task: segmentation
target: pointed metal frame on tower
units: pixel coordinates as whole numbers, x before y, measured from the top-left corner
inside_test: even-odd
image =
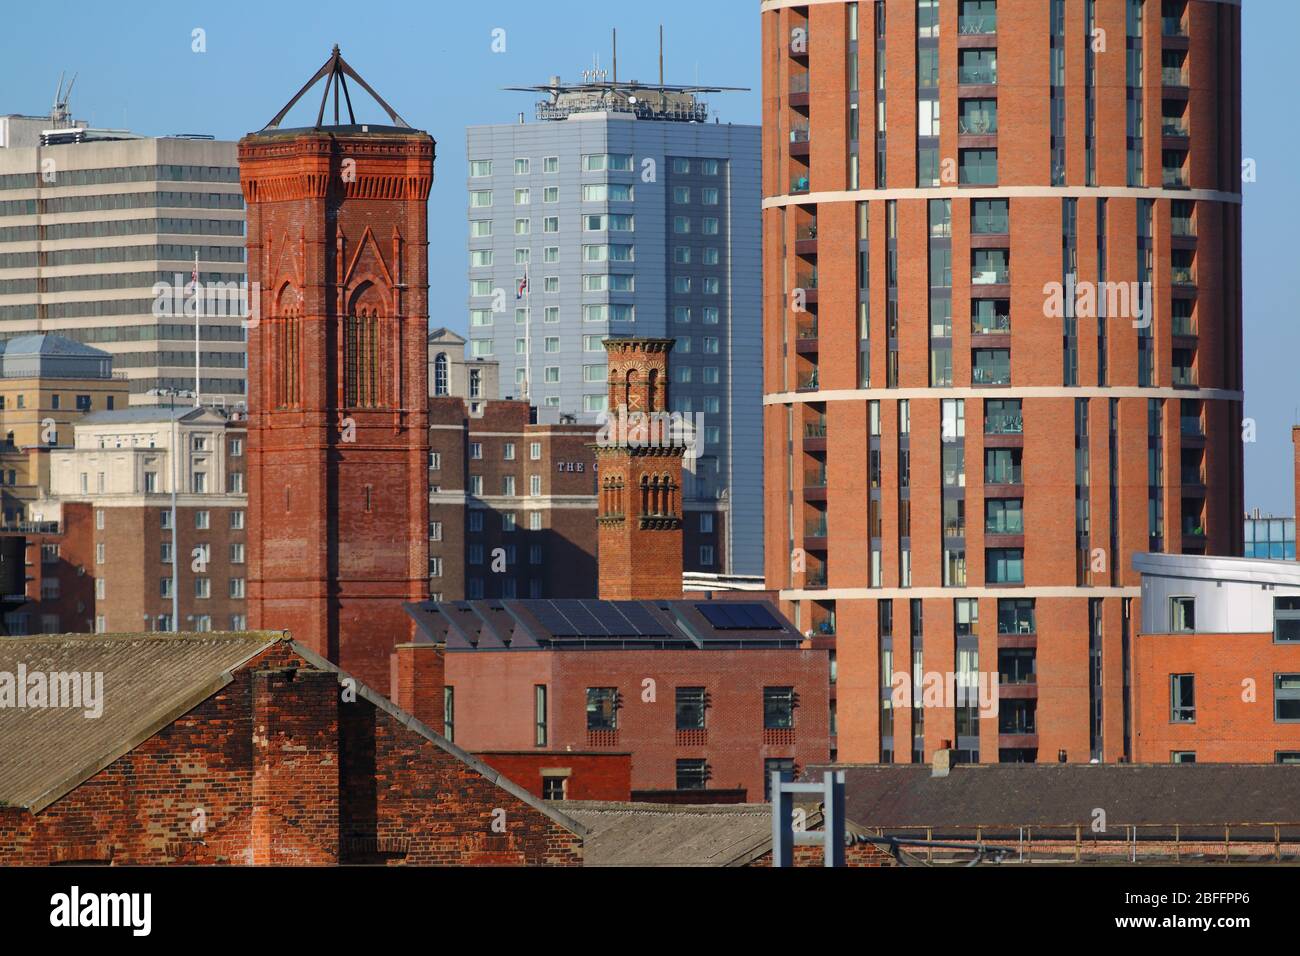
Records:
[[[340,125],[339,92],[341,87],[346,104],[350,125],[357,125],[345,77],[351,77],[381,106],[395,126],[410,129],[409,124],[342,58],[339,46],[334,44],[330,58],[316,73],[290,100],[263,129],[263,131],[278,129],[280,123],[289,112],[322,77],[327,77],[314,129],[321,129],[331,88],[334,92],[333,114],[335,127]]]

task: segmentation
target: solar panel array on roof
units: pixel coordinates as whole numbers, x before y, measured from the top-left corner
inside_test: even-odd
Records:
[[[670,633],[647,610],[637,603],[572,599],[532,600],[521,603],[553,637],[666,637]]]
[[[772,614],[766,604],[720,601],[694,605],[711,625],[717,630],[784,630],[783,626]]]

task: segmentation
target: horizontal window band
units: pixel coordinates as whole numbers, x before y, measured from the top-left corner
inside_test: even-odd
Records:
[[[1199,189],[1166,189],[1155,187],[1020,186],[960,187],[948,186],[927,188],[914,187],[813,192],[765,197],[762,204],[764,209],[825,203],[900,200],[924,200],[961,198],[972,199],[1058,198],[1122,198],[1188,200],[1242,204],[1242,194]]]
[[[1033,386],[1013,387],[961,387],[955,388],[933,387],[846,389],[800,392],[766,393],[763,400],[765,405],[875,400],[1002,399],[1011,398],[1038,399],[1059,398],[1154,398],[1229,401],[1244,401],[1244,392],[1221,389],[1196,389],[1167,387]]]

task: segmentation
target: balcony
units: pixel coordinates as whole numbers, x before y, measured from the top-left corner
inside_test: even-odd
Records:
[[[818,324],[815,319],[798,323],[796,327],[796,351],[801,354],[816,353],[818,349]]]
[[[1178,17],[1162,17],[1162,35],[1168,37],[1188,37],[1187,26],[1184,18]]]
[[[823,589],[827,587],[827,573],[824,567],[812,567],[806,572],[804,584],[805,588],[812,589]]]
[[[993,135],[997,134],[997,116],[995,112],[990,113],[976,113],[958,117],[958,130],[960,135],[977,135],[982,136]]]
[[[992,468],[987,468],[985,474],[985,485],[1012,486],[1022,486],[1022,466],[1000,466]]]
[[[1023,513],[1003,511],[986,516],[985,531],[987,535],[1024,535]]]
[[[1195,221],[1191,218],[1176,217],[1171,220],[1171,232],[1173,237],[1186,238],[1195,238],[1197,234]]]
[[[1206,479],[1205,472],[1203,467],[1196,467],[1186,466],[1181,469],[1180,476],[1183,487],[1204,487]]]
[[[997,71],[995,66],[959,66],[958,73],[958,80],[960,85],[968,85],[989,86],[996,85],[997,79]]]
[[[791,75],[789,81],[789,86],[788,90],[792,97],[797,94],[807,94],[809,91],[809,74],[805,72]]]
[[[1194,367],[1188,367],[1174,366],[1172,372],[1172,382],[1175,387],[1197,387],[1197,374]]]
[[[1168,137],[1176,137],[1185,138],[1189,136],[1189,128],[1186,120],[1182,118],[1162,117],[1162,135]]]
[[[804,489],[825,489],[827,485],[827,475],[825,467],[804,472]]]
[[[996,14],[981,14],[977,15],[959,15],[958,34],[964,36],[991,36],[996,35]]]
[[[806,174],[792,176],[790,182],[790,194],[807,194],[810,190],[810,182],[809,178]]]
[[[1185,437],[1200,438],[1205,438],[1203,426],[1200,417],[1182,417],[1180,423],[1180,434]]]
[[[1186,173],[1183,169],[1165,168],[1162,171],[1162,181],[1164,188],[1175,189],[1187,189],[1189,186],[1188,178]]]
[[[1184,517],[1182,521],[1182,533],[1185,538],[1205,538],[1205,531],[1203,522],[1199,517],[1193,516],[1191,517]]]
[[[972,315],[972,324],[971,329],[972,335],[1005,335],[1010,333],[1011,320],[1009,314],[977,315]]]
[[[796,273],[795,282],[795,287],[803,290],[809,292],[816,290],[818,286],[818,272],[814,270],[812,271],[801,271]]]
[[[795,250],[797,254],[810,257],[817,255],[817,224],[815,219],[805,224],[797,227],[795,233]]]
[[[966,533],[966,523],[964,517],[958,516],[949,516],[945,515],[943,519],[943,536],[946,538],[964,538]]]
[[[1009,268],[974,268],[971,275],[971,284],[975,286],[990,285],[1002,285],[1009,284]]]
[[[1009,367],[984,367],[974,366],[972,370],[972,384],[977,385],[994,386],[1009,385],[1011,381],[1011,375]]]
[[[971,233],[977,235],[1005,235],[1009,233],[1009,217],[1005,215],[973,215],[971,217]]]
[[[986,435],[1023,435],[1023,415],[1019,413],[1003,413],[993,413],[986,415],[984,429]]]
[[[827,536],[827,521],[825,515],[806,521],[805,526],[805,539],[825,539]]]
[[[1195,287],[1196,284],[1194,268],[1189,266],[1171,266],[1171,282],[1176,285]]]
[[[1185,89],[1188,85],[1188,74],[1186,69],[1181,67],[1162,67],[1161,74],[1164,86]]]
[[[792,126],[789,135],[790,144],[789,151],[792,157],[807,157],[810,150],[810,127],[804,123]]]
[[[1197,336],[1197,330],[1195,322],[1193,318],[1189,316],[1174,316],[1172,320],[1172,333],[1174,336],[1189,337],[1193,337]]]
[[[810,371],[797,373],[797,391],[815,391],[819,389],[819,371],[815,368]]]
[[[820,421],[812,422],[806,422],[804,425],[804,437],[807,439],[825,439],[827,436],[827,428],[824,415]]]

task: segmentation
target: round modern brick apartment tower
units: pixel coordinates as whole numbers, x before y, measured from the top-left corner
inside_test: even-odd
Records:
[[[922,762],[948,744],[959,761],[1119,761],[1132,751],[1127,672],[1141,589],[1130,559],[1137,552],[1240,554],[1242,508],[1240,5],[1229,0],[764,0],[763,17],[766,575],[793,621],[836,654],[836,758],[846,762]]]

